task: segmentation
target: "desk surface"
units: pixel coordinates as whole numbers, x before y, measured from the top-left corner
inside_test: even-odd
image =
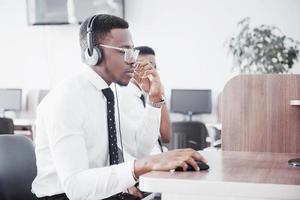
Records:
[[[201,152],[209,161],[210,171],[192,172],[151,172],[140,177],[140,188],[145,191],[158,192],[162,193],[164,198],[164,193],[182,195],[179,199],[185,197],[185,199],[196,199],[202,196],[208,197],[217,196],[221,199],[234,196],[241,198],[254,199],[267,199],[271,198],[286,199],[300,199],[300,168],[292,168],[288,166],[288,160],[292,158],[300,157],[300,154],[257,153],[247,152],[213,151],[215,152]],[[196,197],[187,198],[186,195],[199,195]],[[176,199],[174,195],[171,198]],[[206,198],[209,199],[217,199],[215,198]]]

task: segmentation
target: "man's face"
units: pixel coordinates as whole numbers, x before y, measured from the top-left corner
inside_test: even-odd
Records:
[[[127,61],[124,60],[124,52],[114,49],[107,48],[101,47],[104,53],[104,58],[102,63],[105,71],[106,78],[110,82],[114,82],[120,85],[124,86],[128,85],[129,82],[133,75],[134,70],[132,65],[135,60]],[[115,47],[128,49],[133,48],[133,44],[130,32],[126,29],[112,29],[111,31],[105,38],[101,43],[101,44],[113,46]]]
[[[155,56],[150,54],[140,54],[138,57],[137,61],[139,62],[146,61],[152,64],[155,69],[156,69],[156,63]]]

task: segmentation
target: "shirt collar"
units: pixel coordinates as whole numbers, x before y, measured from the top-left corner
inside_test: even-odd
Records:
[[[108,88],[109,86],[100,75],[95,72],[92,68],[88,66],[88,67],[85,68],[83,72],[83,75],[87,78],[89,82],[93,85],[100,91],[103,89]]]
[[[128,87],[130,87],[135,95],[139,97],[143,94],[145,95],[143,91],[136,85],[130,81]]]

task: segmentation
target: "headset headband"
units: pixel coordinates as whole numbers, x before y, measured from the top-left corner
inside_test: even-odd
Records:
[[[88,22],[87,27],[87,38],[88,54],[91,56],[93,54],[93,50],[94,46],[93,41],[93,37],[92,33],[93,31],[93,27],[94,21],[98,15],[93,15],[95,16],[92,16]]]

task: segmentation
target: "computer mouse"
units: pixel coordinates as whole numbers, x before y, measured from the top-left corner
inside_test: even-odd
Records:
[[[208,165],[205,163],[199,160],[196,160],[196,162],[198,166],[200,169],[201,170],[207,170],[209,169],[209,165]],[[188,164],[188,167],[186,171],[195,171],[195,170],[192,166]],[[174,170],[177,171],[183,171],[183,168],[182,167],[178,167]]]

